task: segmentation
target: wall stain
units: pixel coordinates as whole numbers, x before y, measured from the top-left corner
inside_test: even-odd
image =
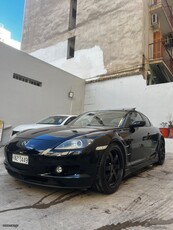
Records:
[[[154,219],[147,219],[144,221],[135,221],[131,220],[123,222],[124,223],[119,223],[115,225],[114,224],[110,225],[107,225],[100,228],[94,230],[121,230],[133,227],[149,227],[158,225],[159,227],[159,225],[163,226],[164,225],[168,225],[173,224],[173,218],[168,220]]]
[[[48,203],[41,203],[45,200],[44,199],[52,195],[57,193],[57,191],[51,193],[47,195],[46,195],[43,197],[38,201],[32,205],[24,206],[19,207],[15,208],[0,210],[0,213],[5,213],[5,212],[21,210],[28,209],[46,209],[52,206],[68,201],[82,194],[86,193],[86,191],[82,191],[81,193],[81,191],[76,193],[76,191],[73,191],[69,193],[65,193],[65,194],[59,196],[53,200]]]

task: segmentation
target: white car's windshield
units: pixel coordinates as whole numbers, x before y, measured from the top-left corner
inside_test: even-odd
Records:
[[[51,116],[49,117],[44,119],[38,122],[37,124],[52,124],[59,125],[68,117],[66,116]]]

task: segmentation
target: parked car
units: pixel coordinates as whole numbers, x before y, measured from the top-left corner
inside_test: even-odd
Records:
[[[5,146],[5,159],[4,164],[9,174],[19,179],[30,183],[49,186],[72,188],[85,188],[94,187],[99,191],[108,194],[115,192],[119,186],[123,178],[135,171],[152,164],[163,165],[165,158],[165,141],[158,128],[154,127],[146,116],[139,112],[133,109],[117,110],[95,111],[84,113],[74,120],[70,125],[58,127],[49,127],[32,130],[20,133]]]
[[[59,126],[66,125],[76,118],[78,116],[76,115],[57,115],[53,116],[50,116],[34,124],[25,124],[15,127],[12,132],[12,136],[17,133],[23,131],[33,129],[52,126]]]

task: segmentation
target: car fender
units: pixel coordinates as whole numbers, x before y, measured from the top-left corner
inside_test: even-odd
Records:
[[[110,144],[117,144],[122,151],[124,158],[124,164],[126,169],[127,162],[129,160],[127,159],[128,153],[127,147],[123,139],[121,138],[123,137],[121,137],[116,133]],[[125,169],[123,170],[125,171]]]

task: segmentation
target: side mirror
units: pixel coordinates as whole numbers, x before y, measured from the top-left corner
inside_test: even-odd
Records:
[[[142,127],[146,125],[146,122],[144,121],[136,121],[132,123],[129,127],[130,128],[130,132],[133,132],[131,133],[135,132],[135,128],[140,127]]]
[[[131,128],[142,127],[146,125],[146,122],[144,121],[136,121],[132,123],[129,127]]]

